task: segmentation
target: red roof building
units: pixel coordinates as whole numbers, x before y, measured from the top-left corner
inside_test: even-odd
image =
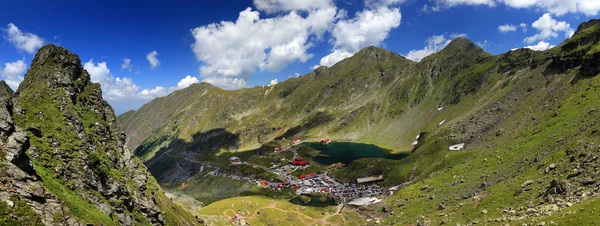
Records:
[[[327,144],[331,142],[330,139],[326,138],[324,139],[323,139],[319,142],[322,144]]]
[[[276,146],[278,147],[275,147],[275,151],[278,152],[283,150],[284,149],[280,146]]]
[[[293,138],[292,141],[293,143],[297,143],[301,141],[301,139],[299,138]]]
[[[298,158],[294,159],[291,163],[293,165],[299,165],[303,166],[309,164],[301,159],[303,158]]]

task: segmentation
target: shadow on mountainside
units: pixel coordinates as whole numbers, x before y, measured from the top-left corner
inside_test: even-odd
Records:
[[[325,112],[317,112],[307,117],[300,125],[293,127],[285,132],[284,134],[274,139],[277,140],[287,137],[289,138],[293,136],[298,136],[302,133],[315,128],[319,126],[319,125],[326,124],[335,120],[335,118],[329,114]]]
[[[154,177],[161,183],[169,183],[177,180],[189,178],[203,169],[203,165],[196,162],[192,159],[201,156],[205,156],[214,155],[222,149],[238,149],[240,140],[238,134],[234,134],[222,128],[218,128],[205,132],[199,132],[193,135],[191,141],[186,141],[182,139],[178,138],[171,140],[168,144],[160,148],[151,159],[145,162],[145,164]],[[149,152],[158,145],[169,139],[168,137],[162,137],[150,143],[142,145],[136,149],[135,154],[139,156]]]

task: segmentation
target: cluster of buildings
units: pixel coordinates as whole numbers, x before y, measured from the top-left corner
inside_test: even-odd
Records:
[[[288,188],[295,190],[297,194],[312,195],[326,195],[332,197],[336,202],[346,204],[351,200],[368,197],[373,197],[383,194],[383,189],[377,184],[385,179],[383,175],[378,175],[361,178],[356,178],[356,184],[344,184],[338,181],[326,173],[312,173],[300,175],[299,177],[292,176],[290,173],[296,170],[306,168],[310,164],[301,158],[294,152],[294,158],[289,164],[275,169],[264,169],[285,178],[285,182],[270,182],[258,179],[233,175],[227,175],[235,179],[256,183],[262,187],[267,187],[271,189],[279,191],[283,189]],[[229,159],[231,164],[243,164],[242,160],[238,157],[232,157]],[[276,146],[274,152],[280,152],[286,150],[292,151],[291,146],[286,147]],[[292,141],[295,145],[303,142],[300,138],[293,138]],[[328,139],[321,139],[320,144],[327,144],[332,141]]]

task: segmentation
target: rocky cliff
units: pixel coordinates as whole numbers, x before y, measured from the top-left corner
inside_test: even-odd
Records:
[[[121,130],[111,106],[103,99],[100,85],[91,82],[88,72],[83,69],[79,57],[63,48],[51,44],[41,48],[35,57],[23,81],[16,92],[0,99],[0,132],[2,155],[0,197],[7,202],[2,204],[8,218],[19,221],[40,223],[48,225],[80,225],[85,224],[108,225],[129,225],[140,224],[163,225],[190,225],[201,223],[170,201],[144,166],[125,145],[125,133]]]

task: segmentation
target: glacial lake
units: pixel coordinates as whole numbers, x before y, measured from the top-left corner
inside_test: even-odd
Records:
[[[313,158],[316,162],[325,165],[330,165],[339,162],[347,165],[352,161],[364,158],[383,158],[396,160],[401,159],[407,156],[407,153],[394,154],[389,150],[371,144],[367,144],[347,142],[334,142],[327,144],[323,144],[315,142],[310,142],[301,144],[315,149],[327,156],[317,156]]]
[[[327,201],[323,202],[320,199],[324,196],[309,195],[308,197],[312,198],[311,199],[309,203],[305,203],[301,201],[298,197],[296,197],[290,200],[290,202],[296,205],[305,206],[318,207],[322,207],[333,206],[337,205],[333,199],[329,197],[325,197]]]

